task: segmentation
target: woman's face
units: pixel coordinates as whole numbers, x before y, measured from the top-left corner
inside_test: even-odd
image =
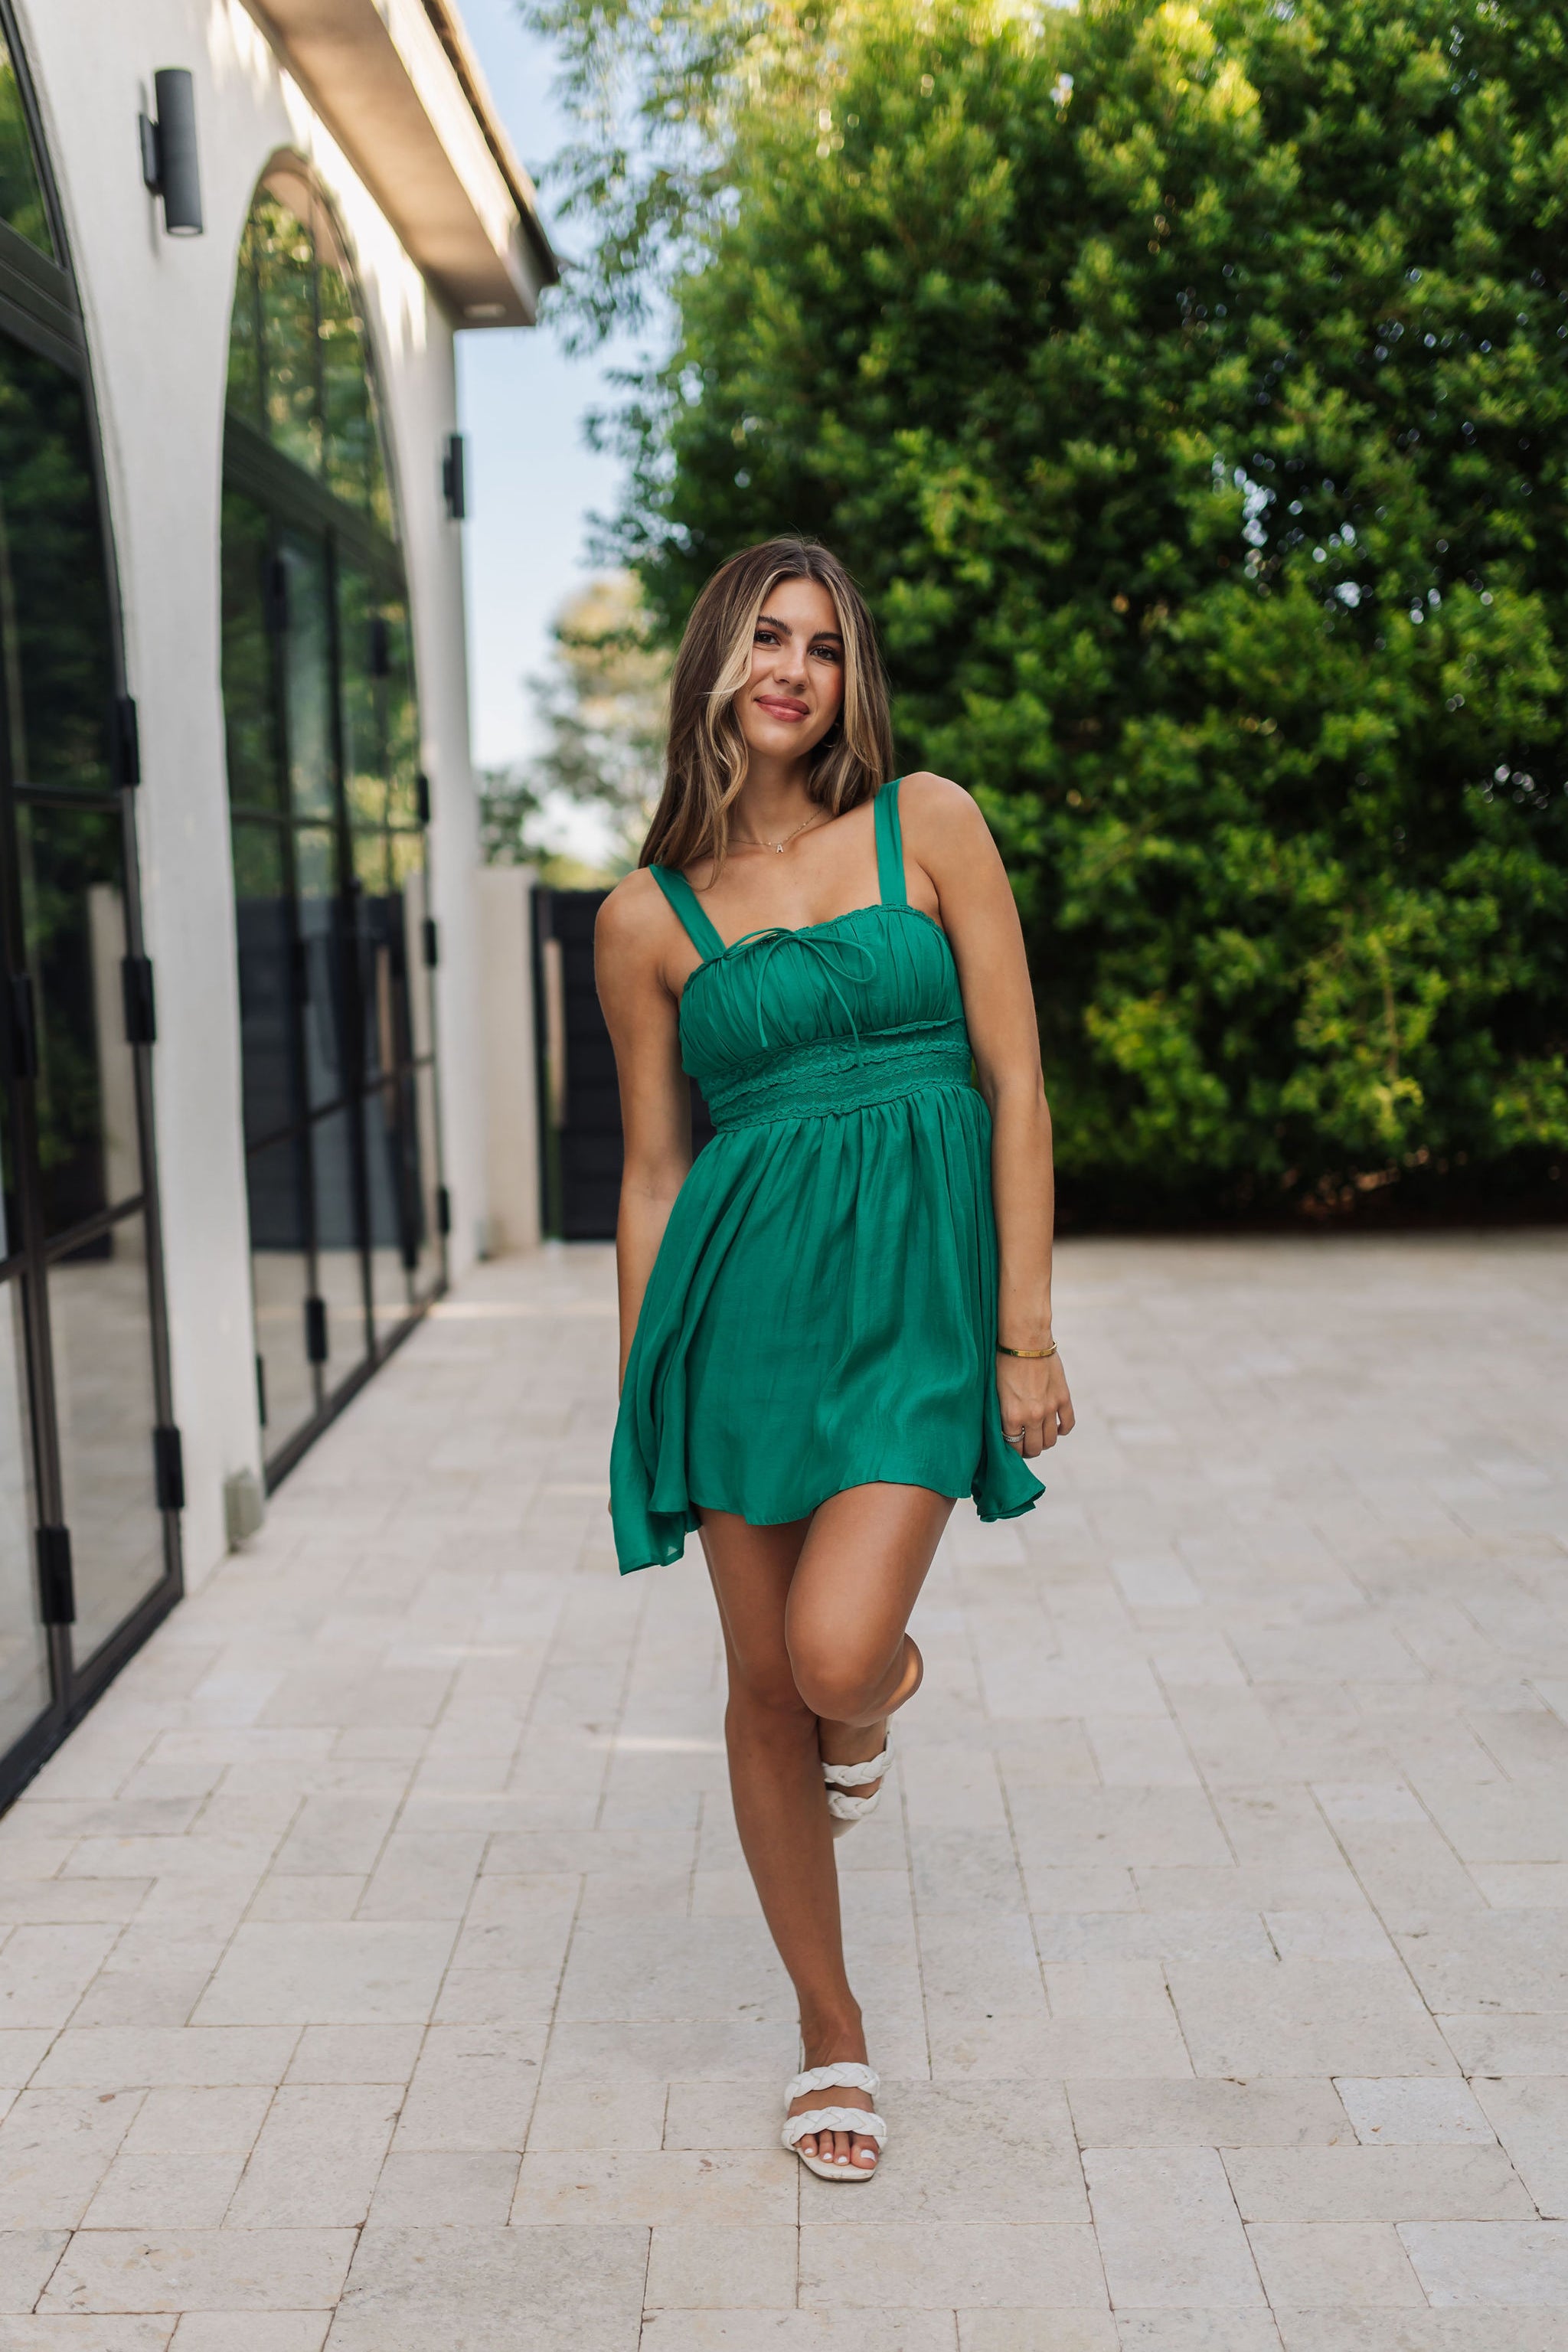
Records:
[[[827,590],[817,583],[797,578],[773,585],[765,597],[753,635],[751,675],[734,705],[744,740],[752,752],[773,759],[796,760],[816,747],[840,713],[844,689],[844,647],[836,608]]]

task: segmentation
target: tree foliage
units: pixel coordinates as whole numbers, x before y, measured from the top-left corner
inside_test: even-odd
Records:
[[[1439,1204],[1548,1199],[1568,1134],[1568,21],[1552,0],[1106,0],[1042,15],[963,0],[855,0],[817,16],[556,0],[578,77],[642,114],[651,143],[578,151],[575,193],[605,229],[586,307],[603,317],[649,267],[672,272],[676,348],[636,389],[623,422],[635,482],[619,540],[670,631],[717,561],[739,545],[788,527],[821,535],[855,567],[878,611],[893,675],[901,761],[950,772],[976,791],[1004,850],[1026,922],[1068,1196],[1082,1208],[1145,1215],[1344,1206],[1388,1184]]]
[[[530,685],[544,736],[543,749],[532,759],[487,775],[481,806],[482,847],[488,863],[537,863],[564,887],[577,877],[546,844],[552,811],[564,802],[605,810],[614,834],[605,871],[615,875],[629,869],[647,828],[660,785],[668,656],[655,638],[636,574],[624,570],[593,581],[565,603],[554,624],[552,668]]]

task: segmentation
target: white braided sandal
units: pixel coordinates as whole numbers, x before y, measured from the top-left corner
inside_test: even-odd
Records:
[[[844,1836],[851,1827],[875,1811],[882,1793],[880,1787],[869,1797],[857,1797],[843,1792],[885,1778],[891,1762],[890,1735],[886,1735],[883,1750],[878,1757],[859,1763],[843,1765],[824,1762],[821,1769],[827,1786],[827,1803],[832,1821],[832,1833],[836,1839]]]
[[[820,2178],[836,2182],[869,2179],[878,2168],[856,2163],[852,2158],[843,2163],[829,2162],[816,2155],[805,2155],[797,2143],[806,2134],[844,2131],[875,2138],[879,2155],[887,2140],[887,2127],[881,2116],[871,2111],[833,2105],[812,2108],[785,2118],[781,2136],[784,2147],[794,2150],[806,2168]],[[861,2089],[875,2098],[880,2079],[870,2066],[852,2062],[839,2062],[797,2074],[787,2085],[784,2095],[786,2108],[800,2095],[835,2086]]]

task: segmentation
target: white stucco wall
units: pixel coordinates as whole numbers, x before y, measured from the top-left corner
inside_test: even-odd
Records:
[[[86,314],[125,619],[129,686],[138,703],[144,776],[137,805],[143,906],[160,1009],[153,1076],[175,1409],[185,1444],[185,1576],[197,1583],[223,1550],[222,1480],[259,1462],[241,1124],[236,937],[219,675],[219,502],[228,323],[238,242],[258,179],[278,150],[294,149],[315,166],[353,247],[378,359],[406,544],[426,768],[433,787],[432,874],[442,953],[437,994],[446,1180],[452,1197],[454,1271],[471,1258],[486,1216],[476,898],[477,806],[470,764],[459,530],[446,516],[438,480],[442,441],[456,423],[452,331],[394,233],[240,0],[19,0],[20,32],[38,94]],[[183,65],[195,74],[205,236],[171,240],[141,180],[136,116],[150,107],[153,71]]]

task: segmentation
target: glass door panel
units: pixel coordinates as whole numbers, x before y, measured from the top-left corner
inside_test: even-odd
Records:
[[[49,1703],[50,1679],[47,1636],[39,1621],[34,1538],[37,1512],[34,1491],[32,1435],[28,1402],[23,1285],[18,1279],[0,1285],[0,1748],[10,1748]]]
[[[126,1040],[122,968],[126,947],[120,820],[110,810],[33,803],[17,808],[17,835],[26,958],[34,992],[38,1067],[35,1095],[41,1200],[46,1230],[58,1234],[141,1192],[141,1177],[133,1053]]]
[[[372,1279],[378,1337],[383,1337],[406,1316],[411,1301],[410,1273],[417,1258],[418,1192],[414,1139],[406,1133],[396,1086],[385,1086],[367,1096],[364,1104],[368,1187],[372,1232]]]
[[[284,830],[273,822],[238,820],[232,828],[238,964],[244,1126],[247,1143],[276,1135],[298,1119],[300,1111],[296,995],[297,956],[292,895],[289,886]]]
[[[258,1402],[266,1451],[272,1454],[314,1415],[320,1401],[315,1373],[310,1358],[307,1301],[311,1294],[305,1155],[301,1140],[292,1138],[250,1153],[247,1163],[253,1295],[258,1368]]]
[[[420,1208],[417,1264],[415,1274],[416,1295],[426,1298],[439,1285],[443,1273],[438,1200],[440,1172],[436,1071],[428,1061],[415,1070],[412,1079],[417,1141]]]
[[[368,1343],[363,1235],[359,1210],[353,1113],[338,1109],[311,1122],[310,1160],[316,1222],[316,1287],[325,1307],[327,1336],[324,1376],[330,1390],[363,1360]]]
[[[309,1106],[315,1110],[341,1098],[345,1089],[348,1061],[344,1046],[348,1020],[335,835],[325,827],[300,826],[294,830],[297,903],[304,987],[305,1059]]]
[[[328,561],[324,541],[287,530],[280,536],[278,560],[284,645],[284,700],[291,808],[298,817],[331,818],[335,802],[336,746],[333,719],[333,650]]]
[[[98,1648],[164,1576],[163,1531],[156,1498],[152,1430],[158,1417],[151,1368],[153,1342],[143,1222],[134,1212],[50,1266],[47,1280],[58,1447],[66,1522],[70,1527],[77,1608],[73,1642],[79,1664]]]

